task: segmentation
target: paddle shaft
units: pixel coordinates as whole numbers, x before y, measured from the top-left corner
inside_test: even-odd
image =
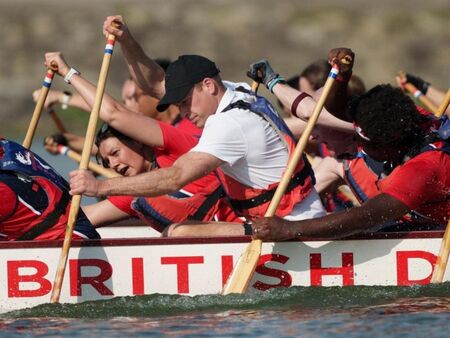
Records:
[[[51,86],[54,75],[54,70],[48,69],[45,77],[43,83],[31,120],[25,137],[22,145],[28,149],[31,147],[33,138],[43,109],[48,92]]]
[[[103,176],[107,178],[119,177],[121,175],[114,171],[110,169],[108,169],[98,164],[91,161],[89,161],[88,165],[88,169],[91,171]],[[81,162],[81,155],[65,146],[59,146],[58,149],[60,153],[61,154],[66,156],[79,163]]]
[[[334,82],[335,78],[330,76],[327,80],[324,86],[323,91],[305,128],[299,140],[292,157],[288,164],[286,169],[277,188],[269,206],[265,214],[265,217],[270,217],[274,216],[280,201],[284,194],[292,176],[303,153],[308,143],[311,134],[317,121],[326,99],[331,89],[331,87]],[[338,70],[336,66],[333,69],[337,72]]]
[[[109,35],[108,37],[102,64],[94,103],[90,116],[80,162],[79,169],[87,169],[94,141],[97,121],[98,119],[105,87],[115,39],[114,35]],[[73,230],[78,213],[82,195],[75,195],[72,199],[65,236],[53,287],[51,298],[51,302],[54,303],[59,302],[62,284],[67,263],[68,255],[72,239]]]
[[[443,238],[434,269],[431,281],[433,283],[442,283],[443,279],[446,269],[450,252],[450,221],[449,219]],[[439,107],[435,115],[440,118],[446,110],[450,102],[450,89],[449,89],[443,101]]]
[[[284,194],[297,165],[302,155],[322,109],[325,103],[325,101],[338,74],[338,68],[336,64],[332,69],[328,78],[324,86],[323,90],[311,116],[290,160],[278,186],[266,212],[264,217],[270,217],[274,216],[281,199]],[[261,253],[262,243],[261,239],[251,240],[251,242],[246,250],[240,258],[232,272],[227,283],[222,291],[223,295],[234,293],[244,293],[247,289],[255,270]]]
[[[450,252],[450,220],[449,220],[446,228],[436,262],[431,280],[431,283],[442,283],[443,279],[446,269]]]
[[[449,105],[450,101],[450,89],[449,89],[446,94],[445,98],[444,99],[437,110],[435,114],[436,117],[440,118],[444,113],[447,109]]]
[[[251,85],[252,90],[256,95],[258,90],[259,84],[259,82],[253,81]]]
[[[438,108],[419,90],[413,85],[410,83],[404,83],[403,85],[405,89],[409,92],[414,95],[414,97],[420,101],[422,103],[434,114],[436,114]]]
[[[67,131],[63,124],[61,120],[55,111],[56,110],[50,109],[48,112],[55,124],[57,128],[60,133],[66,133]]]

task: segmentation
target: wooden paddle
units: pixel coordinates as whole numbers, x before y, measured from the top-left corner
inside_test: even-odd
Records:
[[[87,169],[92,148],[94,141],[97,121],[98,119],[104,92],[107,77],[111,58],[115,41],[115,37],[109,34],[104,53],[94,104],[90,116],[87,129],[83,150],[81,155],[81,159],[79,169]],[[65,236],[53,287],[51,297],[51,302],[55,303],[59,302],[62,284],[68,257],[68,255],[72,239],[73,230],[78,213],[81,200],[81,195],[75,195],[72,199]]]
[[[119,177],[121,175],[114,171],[110,169],[104,167],[98,164],[91,161],[89,161],[88,165],[88,169],[91,171],[103,176],[107,178]],[[81,155],[65,146],[61,145],[60,144],[57,148],[60,154],[66,156],[75,161],[79,163],[81,162]]]
[[[438,255],[437,260],[435,264],[433,274],[431,279],[431,283],[442,283],[443,279],[446,269],[450,252],[450,219],[446,228]]]
[[[293,156],[289,162],[264,217],[270,217],[274,216],[279,203],[290,181],[296,167],[303,153],[321,111],[324,105],[325,101],[338,74],[338,68],[335,64],[331,70],[320,97],[295,149]],[[245,252],[241,256],[237,262],[229,278],[222,291],[222,295],[226,295],[232,293],[244,293],[247,289],[256,268],[261,253],[262,241],[258,239],[251,241]]]
[[[48,92],[51,86],[55,71],[55,70],[49,68],[44,79],[42,87],[33,113],[32,118],[25,137],[22,145],[27,149],[31,148],[33,138],[41,115]]]
[[[51,117],[57,128],[60,133],[66,133],[67,131],[58,115],[57,114],[54,109],[50,109],[48,112]]]
[[[259,86],[259,82],[253,81],[251,85],[252,90],[255,94],[256,96]]]
[[[446,94],[446,95],[444,99],[437,110],[435,114],[436,117],[440,118],[444,113],[447,109],[449,105],[450,101],[450,89],[449,89]]]
[[[398,75],[403,82],[402,81],[402,86],[409,92],[417,99],[422,103],[435,115],[438,108],[418,89],[412,84],[408,82],[406,82],[406,75],[402,70]]]
[[[445,231],[434,269],[431,281],[433,283],[442,283],[443,279],[447,267],[450,250],[450,220],[449,220]],[[441,117],[446,110],[450,102],[450,88],[447,93],[445,98],[439,107],[436,113],[436,117]]]

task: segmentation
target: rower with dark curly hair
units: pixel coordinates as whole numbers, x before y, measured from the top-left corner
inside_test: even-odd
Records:
[[[399,89],[388,85],[378,85],[354,102],[351,110],[354,120],[358,139],[364,152],[377,161],[384,163],[384,167],[376,182],[378,193],[359,207],[314,219],[290,222],[279,218],[261,218],[254,221],[253,226],[254,237],[264,240],[284,240],[300,236],[336,238],[367,230],[371,230],[387,222],[395,221],[414,210],[415,217],[423,218],[426,222],[444,227],[448,220],[450,208],[450,142],[441,138],[438,132],[432,128],[433,121],[421,115],[410,98]]]

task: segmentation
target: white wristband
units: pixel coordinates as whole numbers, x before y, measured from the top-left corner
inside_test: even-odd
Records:
[[[71,99],[72,94],[69,92],[64,90],[61,102],[61,106],[64,110],[68,108],[70,99]]]
[[[64,78],[64,81],[69,84],[71,83],[70,81],[73,75],[80,75],[81,73],[77,70],[73,68],[71,68]]]

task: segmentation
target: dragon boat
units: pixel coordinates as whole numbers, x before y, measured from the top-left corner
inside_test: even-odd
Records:
[[[250,237],[190,238],[159,238],[147,227],[111,227],[100,229],[102,240],[81,240],[72,242],[60,299],[60,303],[76,303],[92,300],[103,300],[119,296],[134,296],[154,293],[192,295],[219,293],[232,270],[234,264],[247,247]],[[338,240],[302,239],[283,242],[268,242],[263,244],[262,252],[257,269],[249,288],[249,292],[262,291],[277,287],[304,286],[347,286],[366,285],[395,286],[422,285],[429,284],[443,235],[443,231],[421,231],[415,232],[366,233]],[[0,242],[0,313],[30,307],[49,302],[53,282],[63,241],[45,241]],[[448,270],[443,281],[450,280]]]

